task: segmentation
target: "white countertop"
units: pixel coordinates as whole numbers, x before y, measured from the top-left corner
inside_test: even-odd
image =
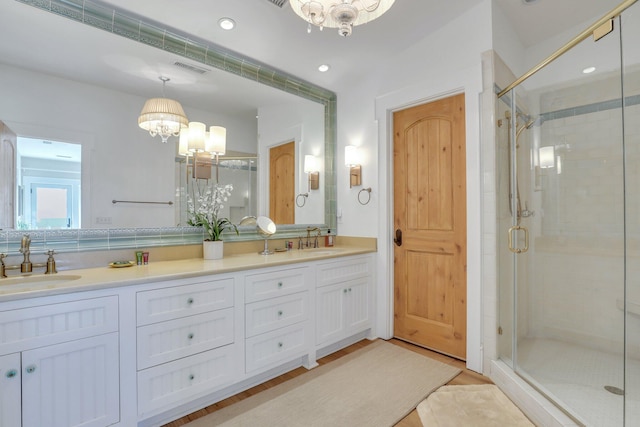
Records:
[[[311,261],[375,252],[371,247],[349,247],[336,247],[285,251],[265,256],[255,252],[235,255],[229,255],[219,260],[192,259],[152,262],[146,265],[121,268],[103,267],[60,271],[53,275],[36,274],[16,276],[0,279],[0,302],[67,293],[133,285],[155,281],[164,281],[253,269],[294,264]]]

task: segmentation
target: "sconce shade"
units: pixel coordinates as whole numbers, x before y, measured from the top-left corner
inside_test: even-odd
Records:
[[[206,147],[206,151],[212,154],[217,155],[224,155],[226,152],[226,128],[219,126],[210,126],[209,137],[208,142]]]
[[[188,128],[189,126],[188,150],[191,152],[200,152],[205,151],[206,133],[206,124],[199,122],[189,122]]]
[[[310,155],[306,155],[305,154],[303,170],[305,174],[306,173],[316,172],[320,170],[318,159],[316,156]]]
[[[359,160],[358,150],[357,146],[354,146],[350,145],[345,147],[345,166],[349,167],[357,165],[361,164],[360,163],[360,158]]]
[[[189,138],[189,128],[187,127],[182,127],[179,135],[178,154],[181,156],[187,156],[191,154],[191,153],[188,148]]]
[[[138,119],[138,123],[141,128],[148,131],[152,137],[160,134],[162,142],[166,143],[169,136],[178,136],[181,128],[188,125],[188,120],[180,103],[174,100],[166,98],[151,98],[146,101]]]
[[[553,168],[555,165],[555,153],[554,146],[546,146],[539,149],[539,165],[541,169]]]

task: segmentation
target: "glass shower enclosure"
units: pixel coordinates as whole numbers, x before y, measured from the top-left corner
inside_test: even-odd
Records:
[[[596,41],[590,36],[511,90],[501,95],[496,105],[496,123],[499,320],[498,355],[519,375],[577,422],[589,426],[640,426],[640,5],[636,3],[612,20],[612,32]]]

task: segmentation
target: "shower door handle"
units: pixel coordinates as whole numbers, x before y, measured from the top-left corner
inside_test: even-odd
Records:
[[[509,250],[514,253],[518,254],[527,252],[529,248],[529,232],[527,228],[522,226],[512,226],[514,227],[509,228],[508,232]],[[521,229],[524,233],[525,240],[524,244],[524,248],[517,248],[515,245],[515,241],[514,234]]]

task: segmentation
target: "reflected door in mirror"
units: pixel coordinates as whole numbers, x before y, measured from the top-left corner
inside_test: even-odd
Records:
[[[269,210],[269,215],[275,224],[295,224],[295,210],[294,206],[295,190],[295,143],[294,141],[277,146],[270,149],[270,172],[269,197],[270,201]]]
[[[0,205],[0,229],[14,228],[15,224],[15,220],[14,216],[15,210],[15,166],[17,138],[16,134],[9,129],[3,122],[0,122],[0,168],[3,178],[0,182],[0,201],[3,201]]]

